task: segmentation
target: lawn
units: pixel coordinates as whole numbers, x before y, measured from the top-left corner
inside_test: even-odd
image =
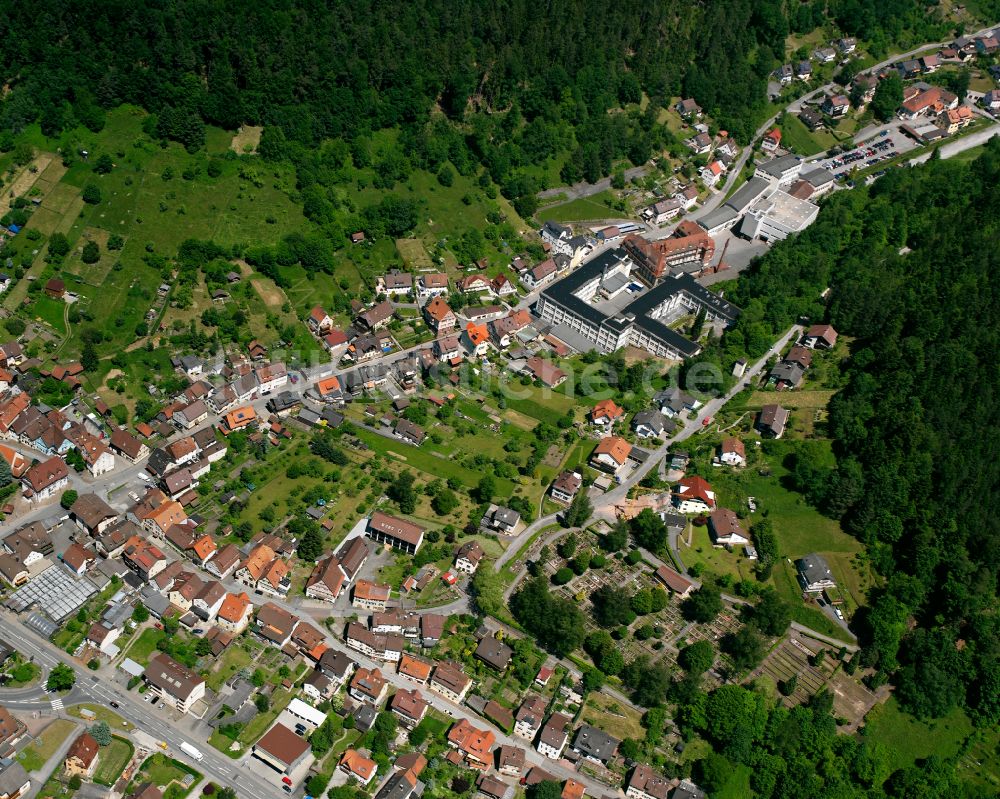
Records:
[[[18,759],[27,771],[37,771],[42,768],[50,757],[55,753],[77,726],[74,722],[64,719],[60,719],[50,722],[36,739],[18,754]]]
[[[181,799],[189,794],[191,789],[200,782],[202,775],[198,772],[182,763],[163,754],[158,753],[152,755],[144,761],[128,788],[128,792],[132,792],[137,786],[147,781],[159,786],[169,786],[164,794],[165,799]],[[184,788],[182,782],[186,774],[193,778],[188,789]],[[176,781],[175,785],[170,784]]]
[[[212,671],[206,679],[207,686],[214,691],[218,691],[223,684],[251,662],[251,655],[241,645],[235,644],[228,648],[222,656],[216,669]]]
[[[822,129],[812,133],[795,114],[786,114],[781,126],[782,136],[782,146],[804,157],[822,152],[837,144],[837,140],[831,132]]]
[[[553,205],[537,210],[536,217],[542,221],[569,222],[583,220],[600,220],[621,217],[623,213],[611,207],[608,202],[615,199],[612,191],[606,190],[592,195]]]
[[[110,745],[101,748],[99,755],[99,761],[93,778],[96,783],[107,786],[112,786],[118,780],[134,753],[134,747],[130,742],[117,736],[113,736]]]
[[[712,794],[715,799],[743,799],[753,795],[750,785],[751,771],[750,767],[743,764],[736,764],[726,784],[717,791]]]
[[[70,715],[77,717],[88,723],[95,721],[104,721],[114,730],[131,730],[134,726],[125,720],[118,714],[106,707],[99,705],[88,703],[74,705],[68,708],[66,712]],[[94,715],[84,718],[81,712],[82,708],[89,711]]]
[[[43,295],[39,294],[31,307],[31,313],[36,317],[47,323],[55,330],[60,333],[65,333],[65,327],[64,315],[65,311],[65,302]]]
[[[127,652],[127,657],[143,665],[147,665],[150,657],[157,647],[158,642],[167,636],[163,630],[158,629],[153,626],[144,630],[134,642]]]
[[[359,427],[356,431],[359,438],[377,453],[390,456],[399,462],[403,463],[427,474],[433,478],[446,478],[454,477],[470,488],[477,486],[482,475],[464,467],[449,458],[435,456],[427,449],[411,446],[394,439],[390,439]],[[514,486],[511,480],[497,477],[496,482],[497,496],[509,496],[513,491]]]
[[[742,554],[713,546],[707,526],[698,526],[692,525],[690,530],[679,536],[679,547],[681,559],[688,568],[700,563],[706,571],[717,576],[730,575],[737,581],[749,578],[752,574],[752,564],[744,558]],[[691,547],[686,546],[690,533]]]
[[[641,724],[641,714],[632,707],[624,706],[615,699],[600,692],[592,692],[588,697],[582,712],[582,721],[591,724],[620,739],[630,738],[640,740],[644,737],[645,732]]]
[[[833,390],[814,389],[780,393],[769,391],[754,391],[745,404],[750,408],[759,408],[766,404],[773,403],[777,400],[783,408],[825,408],[835,392]]]
[[[961,709],[956,708],[940,719],[924,722],[902,711],[893,697],[883,704],[872,709],[865,720],[864,733],[883,744],[890,759],[892,770],[912,765],[915,761],[934,754],[944,759],[954,756],[959,750],[962,743],[973,730],[972,723]]]
[[[281,712],[288,704],[292,697],[292,692],[279,688],[274,691],[271,698],[271,706],[267,712],[259,713],[244,727],[239,736],[239,741],[247,746],[253,743],[266,731]]]

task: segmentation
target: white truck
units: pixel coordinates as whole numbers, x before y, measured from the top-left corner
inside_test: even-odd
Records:
[[[187,742],[182,742],[180,747],[183,752],[192,758],[197,761],[203,760],[204,756],[202,752]]]

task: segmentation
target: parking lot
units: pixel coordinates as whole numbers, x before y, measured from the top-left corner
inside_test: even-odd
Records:
[[[819,161],[818,165],[831,171],[839,179],[847,179],[853,169],[865,169],[891,159],[914,148],[917,144],[896,129],[882,131],[880,135],[867,140],[859,146],[847,152]]]

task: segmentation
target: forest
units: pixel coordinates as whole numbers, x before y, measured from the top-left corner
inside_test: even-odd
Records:
[[[247,4],[226,0],[180,0],[165,5],[132,1],[12,3],[0,3],[8,29],[18,33],[0,40],[0,66],[9,91],[0,110],[0,145],[36,120],[48,136],[82,125],[99,130],[106,110],[128,102],[150,110],[149,131],[195,150],[204,140],[206,123],[232,130],[245,123],[266,125],[262,153],[289,155],[289,142],[307,148],[335,139],[352,144],[352,155],[363,160],[366,135],[388,127],[403,130],[406,158],[437,164],[449,158],[459,170],[484,168],[511,199],[532,196],[540,187],[537,167],[561,156],[563,181],[598,180],[617,162],[643,163],[669,142],[670,132],[655,123],[660,109],[677,95],[693,96],[715,121],[745,144],[768,112],[766,89],[769,73],[784,60],[787,34],[806,33],[823,24],[866,40],[873,55],[940,37],[948,28],[918,0],[818,0],[790,5],[777,0],[736,0],[599,3],[594,0],[554,0],[543,8],[523,0],[478,3],[473,0],[344,0],[326,5],[294,0]],[[651,101],[642,113],[638,109],[644,93]],[[608,113],[629,105],[629,114]]]

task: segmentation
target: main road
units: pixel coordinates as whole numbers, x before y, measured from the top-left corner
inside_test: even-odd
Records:
[[[69,694],[56,700],[46,699],[40,689],[31,689],[34,702],[19,694],[8,701],[8,694],[0,691],[0,699],[8,708],[50,712],[62,706],[90,699],[99,704],[108,706],[114,701],[117,705],[116,712],[138,729],[167,744],[173,756],[187,761],[217,783],[234,787],[241,799],[275,799],[276,793],[274,786],[258,778],[201,741],[193,742],[203,754],[203,758],[196,762],[187,757],[180,749],[181,742],[191,742],[191,736],[169,721],[155,715],[151,708],[136,700],[129,694],[106,682],[103,677],[78,665],[63,652],[22,625],[8,611],[0,611],[0,635],[24,654],[31,653],[35,661],[50,668],[57,663],[63,663],[71,667],[76,675],[76,684]]]

